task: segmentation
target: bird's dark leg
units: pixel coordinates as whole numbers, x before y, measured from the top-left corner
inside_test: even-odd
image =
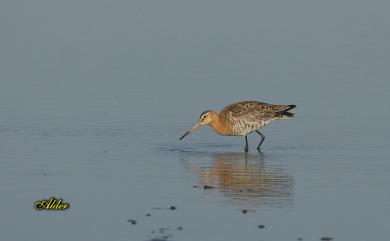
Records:
[[[245,137],[246,144],[245,147],[245,152],[248,152],[249,149],[248,146],[247,134]]]
[[[259,150],[260,150],[260,146],[261,146],[265,139],[265,137],[262,133],[257,130],[256,131],[261,137],[262,138],[257,148]]]

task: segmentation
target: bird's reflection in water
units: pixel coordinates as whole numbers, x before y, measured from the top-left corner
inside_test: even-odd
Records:
[[[293,204],[293,178],[287,172],[283,166],[276,163],[270,163],[276,160],[271,160],[267,164],[262,153],[253,154],[241,153],[198,153],[190,152],[188,153],[182,153],[181,161],[190,166],[192,171],[199,177],[199,187],[213,187],[231,201],[238,203],[247,205],[273,207],[287,207]]]

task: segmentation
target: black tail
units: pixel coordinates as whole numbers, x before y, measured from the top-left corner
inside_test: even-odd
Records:
[[[285,110],[286,112],[292,109],[296,108],[296,105],[288,105],[289,108]]]
[[[294,113],[288,112],[283,112],[285,113],[281,114],[283,116],[290,117],[294,117]]]
[[[294,115],[294,113],[288,112],[290,110],[295,108],[297,106],[295,105],[288,105],[288,108],[284,110],[277,113],[277,115],[281,116],[281,117],[285,116],[283,117],[293,117]]]

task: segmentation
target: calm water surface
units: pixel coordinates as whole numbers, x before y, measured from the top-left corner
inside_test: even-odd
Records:
[[[240,3],[231,1],[199,2],[105,2],[104,1],[67,1],[1,2],[0,7],[0,158],[0,228],[2,240],[185,240],[189,241],[210,240],[318,240],[322,237],[353,241],[386,240],[390,237],[390,146],[389,69],[390,59],[389,4],[383,1],[257,2]],[[195,122],[201,112],[207,109],[220,110],[224,105],[247,99],[297,105],[296,117],[271,124],[262,131],[266,136],[262,154],[257,151],[258,135],[249,136],[250,152],[244,154],[244,137],[218,137],[206,126],[180,142],[178,138]],[[63,212],[33,210],[34,201],[52,196],[71,203],[70,209]],[[130,219],[138,222],[132,226]]]

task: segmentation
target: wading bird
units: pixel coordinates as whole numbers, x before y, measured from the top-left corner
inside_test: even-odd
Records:
[[[249,151],[248,144],[247,135],[253,132],[257,133],[261,136],[261,140],[257,148],[259,150],[266,137],[258,130],[276,120],[283,119],[287,119],[294,116],[294,114],[288,111],[296,107],[296,105],[283,105],[271,104],[254,101],[244,101],[228,105],[222,109],[222,110],[219,114],[211,110],[204,111],[201,115],[197,123],[182,136],[179,138],[181,140],[198,128],[205,125],[208,125],[217,133],[224,136],[245,136],[245,152]]]

